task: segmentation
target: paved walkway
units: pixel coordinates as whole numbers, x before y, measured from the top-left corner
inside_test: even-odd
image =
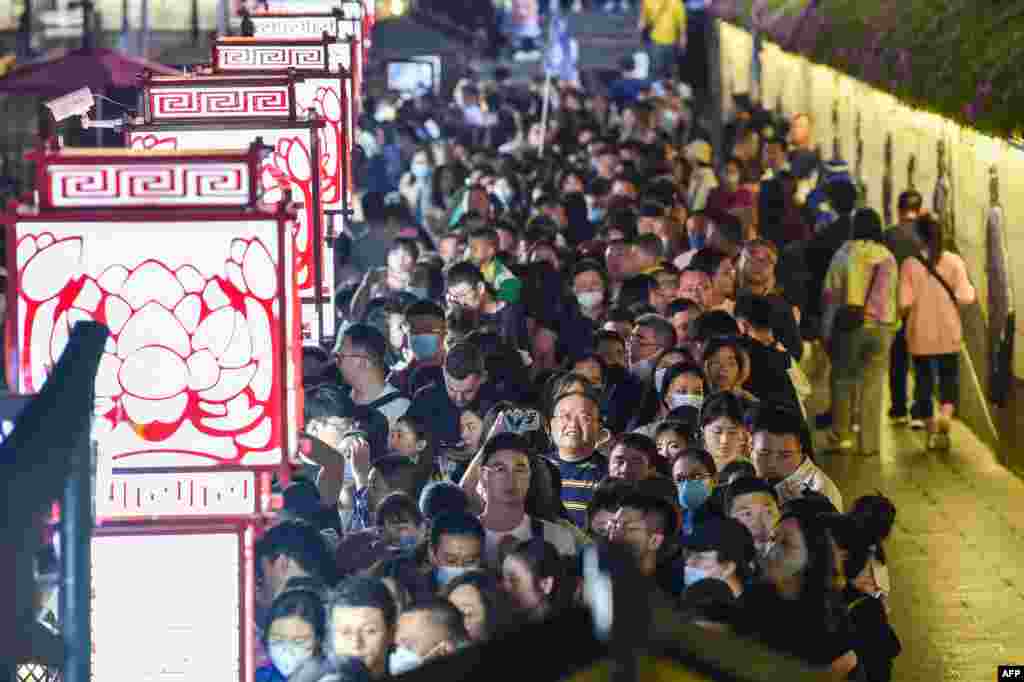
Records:
[[[893,584],[892,621],[905,649],[896,662],[894,680],[902,682],[949,680],[970,682],[994,679],[997,664],[1024,661],[1024,562],[1024,483],[997,463],[992,453],[966,429],[957,423],[952,433],[953,449],[948,453],[929,453],[923,448],[924,436],[905,428],[893,429],[880,458],[828,455],[819,458],[848,501],[879,490],[892,499],[897,507],[897,525],[887,547]]]

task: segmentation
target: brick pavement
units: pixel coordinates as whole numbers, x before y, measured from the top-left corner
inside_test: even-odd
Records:
[[[934,682],[939,680],[973,682],[995,679],[997,664],[1024,661],[1024,505],[1024,483],[996,462],[993,454],[962,425],[955,424],[951,453],[928,453],[923,449],[924,435],[905,429],[893,429],[880,457],[824,455],[818,459],[840,487],[847,502],[880,489],[897,505],[897,523],[888,545],[893,586],[892,621],[905,649],[896,662],[894,680],[901,682]]]

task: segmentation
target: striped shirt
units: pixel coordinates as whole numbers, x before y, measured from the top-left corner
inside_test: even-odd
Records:
[[[572,462],[560,459],[556,451],[547,456],[559,469],[561,480],[561,499],[574,524],[585,531],[587,527],[587,519],[586,512],[595,487],[608,476],[608,463],[606,458],[597,452],[585,460]]]

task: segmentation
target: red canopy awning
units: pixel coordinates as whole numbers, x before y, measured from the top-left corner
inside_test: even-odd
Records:
[[[5,77],[0,79],[0,94],[48,97],[57,97],[79,88],[87,86],[95,92],[102,92],[109,88],[140,86],[140,76],[145,69],[160,75],[183,75],[178,71],[158,63],[135,57],[119,51],[103,48],[83,48],[74,50],[56,58],[16,68]]]

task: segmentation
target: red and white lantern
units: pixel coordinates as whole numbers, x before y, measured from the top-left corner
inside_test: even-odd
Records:
[[[295,226],[294,266],[299,294],[303,304],[302,335],[303,343],[318,343],[323,335],[333,335],[335,317],[333,306],[333,258],[324,257],[321,198],[325,172],[325,144],[322,135],[326,123],[315,119],[306,121],[270,120],[253,123],[241,123],[225,115],[223,121],[211,120],[129,126],[126,135],[129,148],[136,150],[195,152],[221,146],[245,147],[258,140],[272,149],[262,160],[255,180],[267,202],[281,201],[285,189],[290,190],[293,198],[300,206],[299,219]],[[319,296],[316,285],[318,278],[320,282]]]
[[[46,151],[34,153],[40,191],[40,209],[21,208],[5,217],[10,245],[8,268],[13,275],[6,318],[11,386],[18,393],[37,393],[65,346],[71,326],[79,320],[98,320],[110,327],[111,336],[97,376],[96,440],[110,469],[197,469],[211,474],[219,470],[273,471],[293,449],[300,416],[301,365],[298,356],[297,290],[292,258],[295,211],[258,201],[260,157],[257,151],[151,155],[123,150],[105,150],[96,154]],[[182,514],[192,514],[190,505],[181,504]],[[250,495],[252,512],[258,510],[254,495]]]
[[[325,123],[326,145],[336,159],[344,159],[345,184],[339,185],[345,192],[333,193],[330,179],[324,183],[324,208],[330,213],[345,214],[351,205],[352,188],[350,155],[355,143],[355,122],[358,115],[358,97],[361,75],[361,49],[356,39],[322,35],[314,38],[290,39],[220,37],[214,44],[212,66],[215,73],[223,75],[280,74],[293,72],[303,77],[296,87],[297,104],[301,110],[312,108]],[[267,15],[252,15],[254,27],[266,21],[264,35],[287,32],[304,20],[331,17],[337,28],[343,25],[334,15]],[[299,20],[297,24],[289,24],[292,19]]]
[[[245,151],[41,150],[30,155],[37,167],[38,206],[16,205],[0,217],[7,230],[10,281],[6,326],[8,374],[15,393],[37,393],[65,346],[73,323],[92,319],[106,324],[111,332],[97,375],[93,437],[97,444],[96,512],[99,525],[93,537],[93,674],[96,679],[146,679],[170,675],[183,680],[221,679],[245,682],[253,677],[254,535],[270,505],[271,477],[276,470],[285,479],[302,418],[298,296],[293,253],[297,210],[288,202],[268,203],[259,178],[266,150],[248,144]],[[132,623],[131,646],[125,647],[124,624]]]

